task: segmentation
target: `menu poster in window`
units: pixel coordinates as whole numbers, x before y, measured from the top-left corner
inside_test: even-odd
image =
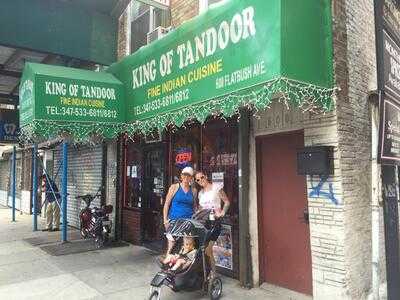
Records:
[[[131,169],[131,176],[132,178],[136,178],[138,177],[137,174],[137,166],[132,166]]]
[[[217,266],[231,270],[233,270],[232,237],[232,231],[230,225],[223,224],[221,229],[221,233],[213,247],[213,253],[215,260]]]
[[[217,184],[221,185],[222,188],[224,184],[224,172],[213,172],[212,175],[212,182]]]

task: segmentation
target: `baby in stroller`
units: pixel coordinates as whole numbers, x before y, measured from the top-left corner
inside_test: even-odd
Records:
[[[171,251],[172,254],[161,260],[156,260],[161,263],[162,269],[155,275],[150,284],[150,300],[161,300],[161,287],[166,286],[170,288],[175,292],[184,291],[202,290],[209,295],[211,300],[216,300],[220,298],[222,293],[222,283],[221,278],[209,276],[211,269],[208,256],[204,251],[220,226],[218,219],[210,223],[209,230],[201,223],[192,219],[178,219],[171,228],[169,233],[173,236],[176,242]]]
[[[189,236],[183,236],[183,244],[181,250],[176,254],[168,254],[163,261],[164,266],[168,266],[172,272],[182,271],[188,268],[195,259],[197,250],[195,246],[195,241],[193,237]]]

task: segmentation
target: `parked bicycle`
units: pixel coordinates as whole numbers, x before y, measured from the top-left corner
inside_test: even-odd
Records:
[[[97,207],[90,207],[93,200],[99,197],[99,192],[97,192],[96,195],[87,194],[75,197],[76,199],[80,199],[84,201],[86,206],[81,210],[79,215],[80,223],[80,233],[83,239],[93,238],[98,249],[104,246],[104,244],[108,242],[111,231],[112,226],[112,222],[109,217],[113,210],[113,205],[105,205],[99,208]]]

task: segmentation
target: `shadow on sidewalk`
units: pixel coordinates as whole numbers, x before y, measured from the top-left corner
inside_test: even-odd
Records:
[[[98,250],[102,250],[110,248],[123,247],[129,246],[129,244],[124,242],[111,242],[105,245],[101,248],[97,248],[95,243],[93,239],[89,239],[85,240],[78,240],[70,242],[53,244],[40,247],[40,249],[53,256],[57,256],[66,255]]]
[[[40,236],[36,237],[22,239],[26,242],[33,246],[37,246],[56,243],[61,242],[61,231],[56,231],[58,232],[46,232],[40,233]],[[69,228],[67,234],[67,240],[69,241],[73,241],[80,240],[81,238],[79,230],[73,229],[75,228]]]

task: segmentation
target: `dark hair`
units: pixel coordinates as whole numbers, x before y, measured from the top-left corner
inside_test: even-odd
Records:
[[[195,184],[195,185],[198,191],[200,191],[203,187],[197,182],[196,177],[197,174],[203,174],[206,178],[206,180],[210,182],[208,174],[202,170],[199,170],[195,171],[195,172],[193,176]]]
[[[208,179],[208,174],[202,170],[196,170],[194,173],[193,177],[194,177],[198,174],[202,174],[206,176]]]

